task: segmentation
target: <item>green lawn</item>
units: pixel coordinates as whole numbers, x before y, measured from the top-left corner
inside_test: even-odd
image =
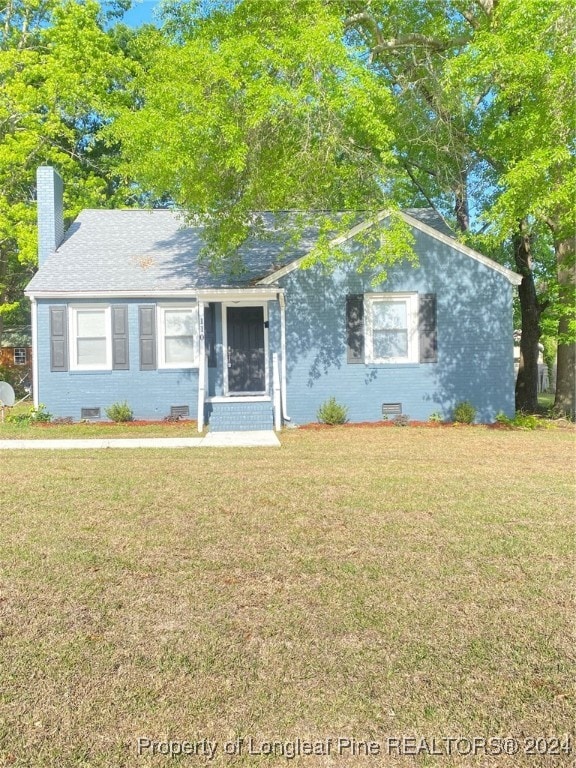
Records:
[[[118,768],[150,765],[275,766],[499,766],[569,766],[574,760],[564,753],[543,757],[524,755],[525,737],[559,737],[573,729],[573,683],[574,431],[559,429],[527,432],[458,427],[438,428],[344,428],[286,431],[280,450],[228,449],[43,452],[2,451],[0,462],[0,766]],[[195,754],[178,758],[136,753],[138,737],[158,742],[209,739],[218,743],[212,761]],[[446,754],[445,739],[510,736],[518,738],[518,755]],[[436,739],[441,755],[400,756],[388,740],[410,738]],[[246,741],[239,756],[224,755],[224,743],[252,736],[254,753],[265,739],[280,741],[273,758],[249,753]],[[296,738],[331,742],[331,755],[279,756]],[[354,755],[350,746],[337,755],[337,738],[374,741],[381,756]],[[556,743],[539,742],[553,754]]]
[[[554,404],[555,397],[554,393],[550,392],[543,392],[538,395],[538,404],[540,409],[545,413],[549,411],[553,408]]]

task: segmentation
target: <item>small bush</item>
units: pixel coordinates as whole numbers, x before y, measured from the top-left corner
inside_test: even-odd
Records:
[[[409,416],[406,414],[400,414],[396,416],[395,416],[393,420],[394,425],[400,427],[409,426]]]
[[[431,413],[428,418],[428,421],[432,423],[441,423],[443,422],[443,418],[442,414],[438,411],[434,411],[436,412]]]
[[[513,418],[507,417],[504,413],[500,412],[496,417],[496,422],[500,424],[514,428],[528,430],[533,430],[539,428],[547,428],[554,425],[534,414],[528,414],[521,412],[517,412]]]
[[[46,410],[46,406],[40,403],[37,409],[31,408],[31,421],[34,422],[49,423],[52,419],[52,415]]]
[[[476,408],[472,404],[467,401],[462,401],[457,404],[454,409],[454,421],[463,424],[472,424],[476,417]]]
[[[110,407],[105,409],[105,413],[110,420],[118,423],[129,422],[133,420],[133,412],[127,402],[123,402],[121,403],[115,403]]]
[[[344,424],[348,419],[347,415],[348,411],[347,407],[338,404],[335,397],[331,397],[320,406],[317,412],[317,417],[319,422],[331,425],[335,425]]]
[[[52,419],[52,415],[46,410],[46,406],[43,404],[39,404],[37,409],[33,405],[28,411],[10,414],[6,417],[6,422],[21,425],[29,425],[35,423],[49,423]]]
[[[31,422],[31,415],[30,411],[25,411],[27,412],[9,413],[4,420],[8,423],[20,425],[29,425]]]

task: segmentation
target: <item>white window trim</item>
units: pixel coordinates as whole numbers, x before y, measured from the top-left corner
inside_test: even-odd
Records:
[[[28,362],[28,358],[27,349],[24,347],[18,347],[13,349],[13,359],[14,365],[26,365]],[[16,358],[18,353],[24,352],[24,359],[19,361]]]
[[[100,304],[69,305],[69,345],[70,371],[107,371],[112,370],[112,338],[111,315],[111,306]],[[106,361],[104,365],[100,364],[79,364],[77,358],[77,313],[83,310],[97,310],[104,311],[105,315],[106,349]]]
[[[417,363],[419,359],[418,314],[418,293],[371,293],[364,296],[365,309],[365,350],[366,362],[372,364],[404,364]],[[379,301],[390,301],[406,303],[408,328],[408,355],[401,357],[375,357],[373,346],[373,305]]]
[[[198,304],[197,302],[183,303],[157,304],[156,322],[157,328],[157,357],[159,369],[193,369],[199,367],[199,327]],[[194,314],[195,327],[193,337],[193,360],[189,363],[181,363],[183,362],[172,363],[166,362],[165,345],[165,336],[164,332],[165,324],[165,310],[191,310]]]

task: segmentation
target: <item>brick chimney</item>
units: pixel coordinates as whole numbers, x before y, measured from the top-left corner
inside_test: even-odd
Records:
[[[61,177],[55,169],[49,166],[40,166],[37,170],[37,207],[38,229],[38,263],[40,267],[51,252],[57,249],[64,237],[63,192],[63,182]]]

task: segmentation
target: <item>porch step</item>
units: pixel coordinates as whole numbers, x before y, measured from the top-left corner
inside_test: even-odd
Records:
[[[249,402],[236,401],[227,403],[217,402],[207,403],[207,419],[211,432],[234,431],[260,431],[273,429],[273,410],[271,401],[257,402]]]

